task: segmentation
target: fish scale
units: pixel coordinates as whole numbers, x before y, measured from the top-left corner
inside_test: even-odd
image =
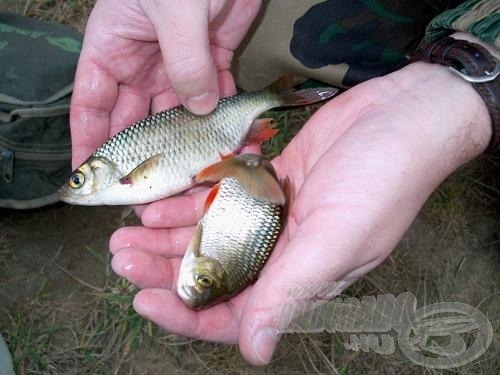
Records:
[[[216,110],[208,116],[198,116],[191,113],[182,107],[178,107],[155,114],[137,122],[128,128],[122,131],[105,143],[93,153],[92,157],[103,157],[114,162],[125,175],[135,168],[137,164],[157,154],[169,154],[168,162],[162,165],[165,166],[198,170],[209,164],[221,150],[235,150],[242,144],[253,119],[259,114],[277,105],[278,100],[270,94],[266,95],[259,93],[247,93],[227,98],[220,101]],[[128,152],[127,147],[134,149],[133,153]],[[211,159],[208,163],[206,158]]]
[[[243,286],[254,280],[258,275],[274,246],[281,228],[281,221],[282,207],[276,204],[268,203],[257,200],[244,190],[236,179],[230,177],[222,180],[217,196],[201,222],[203,229],[200,250],[202,256],[210,257],[218,260],[228,275],[228,286],[230,290],[238,290]]]

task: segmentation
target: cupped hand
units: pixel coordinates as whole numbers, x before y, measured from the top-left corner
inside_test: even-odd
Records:
[[[290,178],[295,192],[291,204],[288,221],[273,253],[256,283],[231,300],[202,311],[193,311],[187,308],[176,295],[175,288],[179,265],[196,222],[201,217],[205,191],[150,204],[142,213],[143,227],[122,228],[110,240],[113,270],[143,289],[135,296],[134,308],[142,315],[170,332],[205,340],[239,344],[243,356],[252,364],[261,365],[269,362],[280,336],[277,318],[284,303],[290,302],[288,294],[291,288],[336,282],[345,287],[382,262],[397,244],[427,198],[443,179],[459,166],[482,152],[487,145],[490,134],[488,113],[480,98],[469,85],[454,77],[442,67],[418,63],[390,75],[361,84],[328,103],[316,112],[273,164],[279,176]],[[334,298],[334,294],[320,298]]]
[[[169,1],[133,0],[98,0],[88,21],[84,41],[75,79],[70,115],[73,155],[73,167],[77,166],[108,138],[137,120],[157,111],[182,103],[194,113],[204,114],[213,110],[219,97],[235,94],[234,82],[229,70],[234,50],[243,38],[260,7],[260,1],[198,0]]]

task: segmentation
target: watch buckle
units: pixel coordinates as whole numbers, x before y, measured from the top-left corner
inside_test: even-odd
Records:
[[[469,82],[474,83],[483,83],[492,81],[496,79],[500,74],[500,61],[495,58],[496,62],[496,66],[493,70],[489,72],[485,71],[485,74],[481,76],[472,76],[468,74],[462,72],[452,67],[449,67],[450,71],[454,74]]]

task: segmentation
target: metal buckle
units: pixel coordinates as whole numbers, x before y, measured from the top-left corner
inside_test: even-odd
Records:
[[[474,83],[484,83],[492,81],[496,79],[500,74],[500,62],[498,59],[494,59],[496,60],[496,65],[494,69],[490,72],[485,71],[485,75],[479,76],[472,76],[468,74],[463,73],[456,69],[452,67],[449,67],[450,71],[456,75],[469,82]]]

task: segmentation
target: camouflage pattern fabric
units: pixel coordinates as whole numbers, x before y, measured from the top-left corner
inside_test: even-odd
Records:
[[[435,40],[444,36],[451,30],[467,32],[479,38],[483,41],[500,49],[500,1],[484,0],[471,0],[465,2],[456,8],[442,13],[432,20],[427,29],[426,38],[429,41]]]
[[[469,1],[423,0],[329,0],[325,1],[313,0],[268,0],[263,2],[261,13],[237,54],[235,74],[239,86],[246,90],[261,88],[288,71],[340,87],[348,88],[366,80],[387,74],[401,68],[426,35],[426,30],[433,35],[447,35],[455,31],[466,30],[488,42],[498,37],[500,26],[494,19],[498,16],[499,0],[475,0]]]

